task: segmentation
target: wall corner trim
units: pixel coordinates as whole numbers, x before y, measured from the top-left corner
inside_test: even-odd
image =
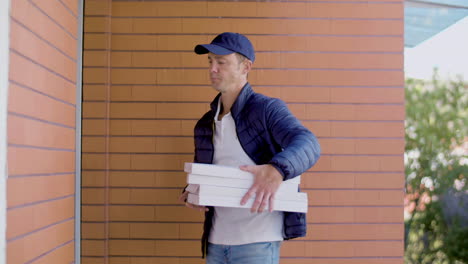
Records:
[[[4,1],[0,1],[0,78],[0,264],[6,264],[6,224],[7,226],[6,217],[6,211],[7,201],[6,186],[8,174],[7,165],[7,122],[8,88],[9,84],[8,80],[9,72],[9,45],[10,39],[9,35],[10,29],[10,0],[6,0]]]
[[[75,166],[76,169],[75,174],[75,243],[75,259],[74,264],[81,264],[81,154],[82,118],[82,77],[83,55],[83,24],[84,4],[84,0],[78,0],[78,29],[77,52],[77,70],[76,93],[76,122],[75,153],[76,157]]]

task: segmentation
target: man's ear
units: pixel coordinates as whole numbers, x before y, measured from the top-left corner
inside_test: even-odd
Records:
[[[252,62],[252,61],[246,59],[243,63],[244,64],[243,68],[243,72],[244,74],[248,74],[252,68],[253,63]]]

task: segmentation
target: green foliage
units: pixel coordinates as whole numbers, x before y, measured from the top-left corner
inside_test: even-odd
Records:
[[[449,261],[453,262],[459,260],[464,263],[468,263],[468,228],[463,228],[459,226],[461,225],[457,225],[450,229],[449,229],[445,235],[443,242],[443,247],[442,251],[446,254]]]
[[[405,229],[405,263],[468,263],[468,221],[466,217],[467,197],[468,196],[466,178],[468,174],[467,158],[466,153],[468,133],[468,85],[461,80],[444,82],[437,79],[436,74],[431,82],[425,82],[420,80],[408,79],[406,83],[406,128],[405,167],[407,184],[406,189],[407,194],[406,207],[409,212],[406,216]]]

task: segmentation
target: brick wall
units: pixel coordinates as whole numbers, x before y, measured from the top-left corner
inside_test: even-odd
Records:
[[[8,164],[7,197],[7,264],[28,263],[74,263],[75,171],[75,135],[77,56],[78,24],[78,2],[73,0],[53,0],[49,1],[29,0],[11,0],[9,89],[8,108]]]
[[[403,161],[404,139],[403,38],[403,1],[319,1],[124,1],[86,0],[85,21],[83,147],[83,242],[82,263],[200,263],[199,241],[203,216],[186,208],[176,200],[180,190],[185,184],[185,175],[182,171],[183,162],[192,160],[193,150],[192,129],[197,119],[204,113],[215,94],[209,85],[206,57],[194,55],[193,48],[197,43],[207,43],[220,32],[229,31],[244,33],[251,39],[257,51],[257,59],[249,78],[256,91],[284,99],[296,116],[319,137],[323,150],[322,158],[316,166],[303,176],[302,190],[309,193],[308,237],[283,243],[281,263],[386,264],[403,264]]]

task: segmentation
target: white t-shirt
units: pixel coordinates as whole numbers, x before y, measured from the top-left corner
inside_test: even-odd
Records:
[[[214,244],[231,245],[237,245],[260,242],[279,241],[283,240],[283,213],[278,211],[257,213],[251,213],[249,209],[241,208],[219,207],[215,207],[212,229],[210,233],[209,242]],[[256,165],[245,152],[239,142],[236,131],[235,123],[230,113],[223,116],[222,120],[218,121],[220,103],[218,103],[218,109],[215,118],[214,147],[214,153],[213,164],[237,167],[244,165]]]

